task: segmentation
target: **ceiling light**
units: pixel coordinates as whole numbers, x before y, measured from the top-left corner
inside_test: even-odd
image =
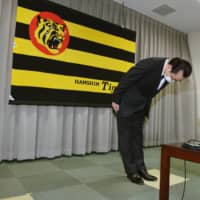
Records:
[[[152,12],[153,12],[162,16],[165,16],[170,14],[176,11],[175,9],[165,4],[162,5],[152,10]]]

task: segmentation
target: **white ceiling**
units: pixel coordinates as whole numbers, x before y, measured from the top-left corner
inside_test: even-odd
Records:
[[[200,0],[114,0],[120,3],[124,3],[125,6],[130,8],[150,17],[168,25],[180,31],[189,33],[190,32],[195,32],[200,31]],[[161,16],[151,11],[154,9],[164,4],[166,4],[171,7],[175,9],[177,11],[165,16]]]

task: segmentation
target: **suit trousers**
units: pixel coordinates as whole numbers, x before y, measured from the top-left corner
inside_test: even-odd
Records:
[[[133,114],[132,115],[127,117],[123,117],[119,115],[117,117],[118,133],[119,149],[123,163],[125,171],[127,174],[131,174],[136,173],[141,169],[145,169],[144,157],[143,148],[143,129],[145,114],[146,113],[142,110]]]

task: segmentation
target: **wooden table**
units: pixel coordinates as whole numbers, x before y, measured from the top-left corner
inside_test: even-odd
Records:
[[[170,166],[170,158],[172,157],[193,162],[200,163],[200,151],[190,150],[182,147],[182,144],[165,144],[167,145],[162,145],[161,152],[161,159],[160,178],[160,192],[159,194],[160,198],[158,199],[163,200],[169,200],[169,184]]]

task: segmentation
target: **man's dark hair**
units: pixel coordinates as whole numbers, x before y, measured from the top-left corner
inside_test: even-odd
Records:
[[[184,78],[189,77],[192,72],[192,68],[191,64],[187,61],[183,59],[176,57],[174,58],[172,58],[169,62],[170,65],[171,63],[172,67],[172,73],[176,73],[181,70],[183,70],[183,74]]]

